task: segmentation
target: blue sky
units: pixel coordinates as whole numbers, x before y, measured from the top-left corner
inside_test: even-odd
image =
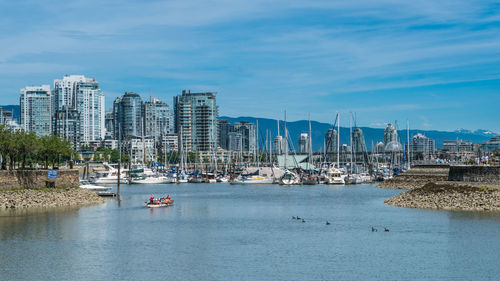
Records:
[[[302,1],[286,0],[264,1],[213,0],[209,1],[108,1],[104,0],[38,1],[0,1],[0,104],[18,104],[19,89],[27,85],[52,84],[53,79],[69,74],[83,74],[97,79],[105,94],[108,109],[116,97],[127,91],[136,91],[146,98],[151,94],[172,104],[172,97],[185,89],[196,91],[216,91],[221,115],[281,118],[285,109],[290,120],[306,119],[309,111],[313,120],[333,122],[337,110],[343,114],[342,123],[347,125],[347,112],[357,112],[358,125],[378,127],[395,120],[405,124],[409,118],[411,127],[421,129],[454,130],[458,128],[500,130],[500,4],[490,1],[459,0],[445,1],[424,0],[418,1],[326,1],[316,0]]]

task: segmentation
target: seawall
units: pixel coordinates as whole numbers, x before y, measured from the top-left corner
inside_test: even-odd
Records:
[[[55,187],[65,187],[74,188],[79,187],[79,174],[77,169],[62,169],[57,171],[57,178],[53,179],[48,179],[48,170],[15,170],[11,171],[7,170],[0,170],[0,190],[11,189],[21,189],[40,188],[47,187],[47,185]]]
[[[432,166],[428,167],[415,167],[404,173],[398,175],[392,178],[379,183],[377,186],[381,188],[387,188],[406,189],[410,190],[412,189],[421,187],[428,183],[432,183],[440,181],[446,181],[448,178],[449,170],[449,166]]]
[[[449,172],[448,181],[477,182],[488,184],[500,184],[500,166],[451,166]]]
[[[449,168],[448,175],[445,180],[440,181],[438,180],[434,181],[424,180],[418,176],[412,177],[412,180],[420,181],[420,187],[410,188],[410,181],[404,177],[400,178],[397,182],[405,185],[406,189],[410,190],[395,196],[385,201],[386,204],[400,207],[430,209],[456,210],[477,211],[500,211],[500,166],[453,166]]]

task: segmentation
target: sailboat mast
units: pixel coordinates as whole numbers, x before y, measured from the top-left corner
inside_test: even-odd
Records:
[[[285,170],[287,169],[287,165],[288,147],[288,136],[286,124],[286,112],[285,110],[284,117],[284,134],[285,138],[284,143],[284,150],[285,154],[284,157],[284,164]]]
[[[337,168],[340,168],[340,136],[340,114],[338,111],[337,116]]]
[[[257,167],[259,168],[260,161],[259,160],[259,129],[258,118],[256,121],[256,137],[255,135],[256,141],[255,153],[257,162]]]
[[[408,171],[411,167],[410,162],[410,146],[409,129],[409,121],[407,118],[407,169]]]
[[[350,117],[349,121],[350,129],[350,146],[351,150],[350,157],[351,162],[350,165],[351,175],[353,172],[353,147],[352,130],[352,112],[350,112]]]
[[[308,144],[309,156],[308,167],[312,162],[312,140],[311,131],[312,133],[311,126],[310,112],[308,117],[309,121],[309,140]],[[310,168],[309,166],[308,168]]]

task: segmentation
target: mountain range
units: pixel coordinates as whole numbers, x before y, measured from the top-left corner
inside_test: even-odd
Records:
[[[481,143],[498,134],[488,130],[480,129],[473,131],[463,129],[459,129],[455,131],[446,131],[426,130],[410,129],[410,138],[416,134],[421,133],[430,138],[435,139],[436,148],[441,148],[444,140],[457,140],[455,139],[469,140],[475,143]],[[274,138],[277,133],[277,120],[273,119],[253,117],[231,117],[223,116],[218,118],[229,120],[231,124],[242,121],[246,121],[254,123],[258,120],[259,126],[259,142],[261,147],[264,147],[266,135],[266,131],[270,132],[271,137]],[[323,146],[325,133],[332,127],[332,124],[311,121],[312,133],[312,142],[314,151],[323,151]],[[298,146],[298,139],[301,133],[308,133],[308,120],[300,120],[298,121],[287,122],[287,126],[290,138],[293,142],[293,146],[296,150]],[[384,128],[360,127],[364,133],[367,149],[371,150],[372,144],[383,140]],[[5,105],[1,106],[4,110],[13,110],[13,118],[19,122],[20,116],[20,109],[19,105]],[[340,140],[341,144],[349,144],[349,134],[350,128],[344,127],[340,127]],[[403,143],[406,142],[406,128],[399,128],[398,133]],[[280,120],[280,135],[283,135],[284,120]]]
[[[410,129],[410,138],[418,133],[420,133],[435,140],[436,148],[442,148],[443,140],[457,140],[455,139],[469,140],[475,143],[481,143],[498,134],[482,129],[474,131],[470,131],[462,129],[451,132],[446,131]],[[273,139],[277,132],[277,120],[273,119],[250,117],[231,117],[223,116],[218,119],[224,119],[229,120],[232,124],[236,122],[246,121],[254,123],[258,120],[259,128],[259,142],[261,147],[263,147],[266,139],[266,131],[270,132]],[[311,130],[313,151],[322,151],[323,147],[325,134],[332,126],[332,124],[311,121]],[[288,133],[295,149],[298,147],[298,139],[301,133],[308,133],[308,120],[300,120],[298,121],[287,122]],[[367,149],[371,151],[372,145],[383,140],[384,132],[384,128],[359,127],[364,133]],[[350,128],[346,127],[340,127],[340,144],[349,144],[350,138]],[[398,134],[402,143],[406,143],[407,135],[406,128],[398,128]],[[280,135],[283,135],[283,131],[284,121],[280,120]]]

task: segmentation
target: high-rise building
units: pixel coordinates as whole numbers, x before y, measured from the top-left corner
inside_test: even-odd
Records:
[[[106,130],[105,139],[115,139],[114,132],[114,120],[113,111],[111,110],[112,111],[107,111],[105,114],[105,128]]]
[[[93,78],[89,78],[82,75],[70,75],[62,78],[54,80],[53,101],[52,105],[54,114],[53,119],[54,124],[53,131],[61,135],[72,135],[74,132],[62,132],[65,130],[73,130],[74,126],[65,126],[60,121],[59,123],[63,128],[56,127],[58,121],[55,117],[56,113],[60,116],[65,115],[72,115],[71,119],[76,116],[72,110],[78,110],[78,125],[79,133],[77,143],[83,142],[87,143],[104,139],[105,135],[105,102],[104,95],[100,89],[97,81]]]
[[[435,143],[433,139],[429,138],[422,134],[419,133],[414,136],[413,137],[410,144],[410,151],[413,153],[422,153],[424,159],[430,159],[430,157],[434,154],[435,150]]]
[[[280,135],[279,135],[275,137],[273,143],[273,152],[278,155],[283,154],[284,150],[284,141],[282,136]]]
[[[80,129],[80,142],[89,142],[99,140],[103,140],[105,137],[105,98],[101,90],[96,88],[97,86],[97,82],[90,83],[81,83],[81,84],[77,93],[77,104],[76,108],[78,111],[80,119],[79,125]]]
[[[237,132],[241,134],[242,143],[241,150],[247,152],[251,153],[255,153],[256,151],[256,128],[255,124],[245,121],[240,121],[242,122],[237,122],[233,124],[233,128],[234,132]]]
[[[114,135],[116,139],[120,140],[125,140],[131,138],[136,138],[144,136],[143,127],[143,111],[142,100],[140,96],[136,93],[132,92],[127,92],[121,97],[116,98],[113,105],[114,127]]]
[[[365,139],[363,132],[360,128],[354,128],[352,132],[352,151],[355,157],[356,161],[363,161],[364,163],[368,163],[368,157]]]
[[[335,129],[331,128],[330,128],[325,135],[325,147],[326,153],[333,153],[337,152],[337,132]]]
[[[383,142],[385,146],[383,150],[387,153],[401,152],[402,150],[402,146],[398,139],[398,136],[396,128],[391,124],[388,124],[384,131],[384,137]]]
[[[309,153],[309,137],[307,133],[301,133],[298,140],[298,153],[301,153],[306,154],[304,153]]]
[[[364,134],[360,128],[354,128],[352,132],[352,139],[353,143],[352,144],[352,148],[354,153],[366,153],[367,151]]]
[[[54,98],[54,110],[61,109],[65,106],[68,108],[77,108],[77,102],[80,89],[91,89],[98,90],[98,85],[97,81],[93,78],[88,78],[83,75],[68,75],[70,76],[65,76],[61,79],[55,79],[53,92]]]
[[[218,146],[223,149],[228,150],[229,150],[228,139],[228,134],[233,131],[233,128],[228,120],[219,119],[218,122]]]
[[[144,132],[145,136],[152,137],[158,145],[161,141],[161,137],[170,133],[171,133],[170,124],[170,111],[168,105],[160,100],[150,96],[150,101],[144,102],[143,107]]]
[[[395,127],[392,124],[388,123],[384,131],[384,138],[383,140],[385,146],[391,142],[398,142],[397,131]]]
[[[54,117],[54,128],[53,133],[68,141],[72,144],[75,149],[80,149],[80,115],[77,109],[65,107],[64,105],[61,109],[56,110]]]
[[[21,128],[25,131],[30,132],[34,132],[39,136],[51,135],[52,131],[52,95],[49,85],[43,85],[41,86],[28,86],[20,90],[20,111]]]
[[[242,146],[243,141],[242,134],[239,132],[229,132],[228,135],[228,150],[233,151],[242,151],[242,150],[243,144]]]
[[[216,94],[211,92],[196,93],[192,93],[188,90],[183,90],[182,94],[174,97],[175,128],[175,132],[179,134],[182,132],[183,141],[182,142],[185,150],[190,151],[212,151],[216,149],[218,140],[217,138],[218,132],[217,120],[218,114],[218,108],[216,104]]]

